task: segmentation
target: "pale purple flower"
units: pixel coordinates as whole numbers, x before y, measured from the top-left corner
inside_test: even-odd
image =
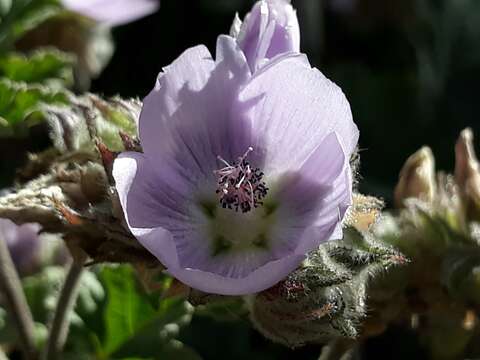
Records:
[[[158,10],[159,6],[159,1],[155,0],[62,0],[63,5],[68,9],[74,12],[81,14],[98,22],[106,24],[110,26],[116,26],[128,23],[151,14]]]
[[[36,258],[40,249],[40,242],[38,234],[41,228],[39,224],[33,223],[29,223],[18,226],[10,220],[6,219],[0,218],[0,241],[6,241],[8,247],[13,261],[19,271],[23,272],[34,267]]]
[[[198,46],[187,50],[160,74],[155,87],[145,99],[139,122],[139,133],[144,153],[124,152],[115,160],[113,174],[120,200],[129,228],[142,245],[158,258],[170,274],[189,286],[206,292],[230,295],[250,294],[269,288],[284,278],[304,260],[307,253],[327,240],[341,237],[341,221],[351,201],[352,180],[349,159],[357,143],[358,131],[354,123],[348,102],[340,89],[317,70],[312,68],[304,55],[292,52],[277,56],[253,74],[246,56],[234,38],[223,35],[218,38],[215,61],[205,46]]]
[[[237,14],[232,25],[230,35],[237,39],[238,44],[243,51],[247,59],[248,64],[253,72],[258,69],[270,59],[274,58],[275,56],[290,52],[294,52],[298,53],[300,50],[300,34],[299,25],[296,12],[291,5],[289,0],[263,0],[256,3],[249,14],[247,14],[243,23],[240,19]]]

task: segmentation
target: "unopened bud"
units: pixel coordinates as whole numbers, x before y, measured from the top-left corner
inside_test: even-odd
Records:
[[[90,203],[94,204],[103,201],[108,195],[107,190],[108,186],[108,182],[107,175],[105,172],[104,167],[97,163],[89,162],[85,166],[81,168],[81,174],[80,185],[83,193]]]
[[[384,273],[391,266],[402,264],[407,260],[395,249],[377,242],[352,228],[345,228],[343,239],[336,242],[326,242],[316,251],[312,252],[302,266],[277,285],[254,296],[250,302],[251,318],[256,328],[267,338],[291,347],[297,347],[306,344],[328,342],[335,339],[353,339],[360,335],[361,323],[365,318],[367,307],[366,289],[369,282],[376,278],[377,274]]]
[[[456,159],[454,176],[464,203],[464,207],[467,214],[467,218],[471,219],[480,220],[480,167],[475,152],[473,142],[473,133],[469,127],[461,132],[456,144],[455,149]]]
[[[430,203],[434,198],[436,190],[435,171],[435,164],[434,157],[430,148],[425,146],[413,154],[408,158],[401,171],[399,176],[399,180],[394,192],[394,199],[396,207],[402,207],[404,202],[408,198],[417,198]]]

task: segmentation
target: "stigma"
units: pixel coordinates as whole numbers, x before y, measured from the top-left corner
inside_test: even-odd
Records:
[[[267,194],[268,190],[264,181],[262,181],[264,174],[259,168],[252,168],[250,164],[247,160],[248,155],[254,150],[250,146],[245,153],[233,164],[230,164],[220,156],[216,158],[226,167],[213,171],[217,178],[217,188],[216,192],[219,196],[219,201],[222,207],[245,213],[264,204],[263,200]]]

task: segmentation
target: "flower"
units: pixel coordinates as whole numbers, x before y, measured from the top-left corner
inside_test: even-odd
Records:
[[[35,265],[34,262],[40,249],[40,244],[38,232],[40,231],[40,225],[35,223],[29,223],[19,226],[12,222],[11,220],[0,218],[0,240],[6,241],[13,261],[19,271],[24,272],[29,270]]]
[[[110,26],[116,26],[128,23],[153,13],[158,10],[159,4],[156,0],[62,0],[63,5],[68,9],[83,15],[87,17]]]
[[[208,293],[235,295],[254,293],[271,287],[299,266],[309,251],[317,248],[324,241],[341,237],[341,221],[351,201],[352,180],[349,159],[357,143],[358,131],[354,123],[348,102],[340,89],[316,69],[312,68],[304,55],[290,52],[275,57],[252,75],[246,55],[233,37],[222,35],[217,40],[216,60],[203,45],[188,49],[159,75],[155,87],[145,99],[139,121],[139,134],[144,153],[124,152],[114,162],[113,177],[128,227],[141,244],[159,259],[169,273],[185,284]]]
[[[284,53],[293,52],[299,53],[300,49],[300,33],[298,20],[295,11],[291,5],[289,0],[263,0],[256,3],[251,11],[245,18],[244,22],[241,21],[237,13],[231,28],[231,35],[235,38],[246,57],[250,67],[253,72],[262,66],[266,61]]]

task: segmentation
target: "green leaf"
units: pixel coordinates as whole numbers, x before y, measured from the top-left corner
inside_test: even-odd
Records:
[[[176,341],[177,347],[171,345],[171,343],[178,334],[181,325],[190,321],[191,308],[183,299],[175,298],[161,300],[160,306],[153,318],[142,326],[136,333],[121,345],[118,350],[114,353],[115,357],[128,357],[135,356],[150,357],[166,359],[177,359],[173,355],[169,358],[157,356],[160,352],[175,353],[174,349],[184,352],[186,347]]]
[[[180,326],[190,321],[193,309],[185,300],[177,298],[159,298],[159,294],[148,294],[140,287],[132,268],[127,266],[105,267],[100,275],[107,292],[107,301],[104,313],[105,333],[101,347],[101,358],[113,358],[117,359],[138,357],[155,359],[159,358],[166,359],[198,359],[194,352],[173,338],[178,334]]]
[[[0,59],[0,76],[4,76],[13,81],[31,83],[38,83],[55,87],[65,86],[66,87],[73,85],[73,68],[74,60],[72,56],[54,49],[44,49],[34,52],[31,56],[27,56],[17,53],[10,53]]]
[[[104,319],[106,326],[106,337],[103,344],[103,350],[107,353],[112,353],[123,343],[128,339],[134,336],[136,332],[146,324],[155,314],[155,310],[145,297],[140,296],[132,269],[128,267],[117,267],[115,268],[106,268],[102,271],[101,276],[102,280],[105,285],[108,297],[106,310],[104,314]]]
[[[25,83],[13,82],[7,79],[0,79],[0,136],[11,135],[15,134],[16,128],[22,127],[27,127],[35,124],[43,118],[41,110],[44,104],[64,104],[68,103],[68,92],[65,90],[57,90],[47,87],[39,85],[29,85]]]

